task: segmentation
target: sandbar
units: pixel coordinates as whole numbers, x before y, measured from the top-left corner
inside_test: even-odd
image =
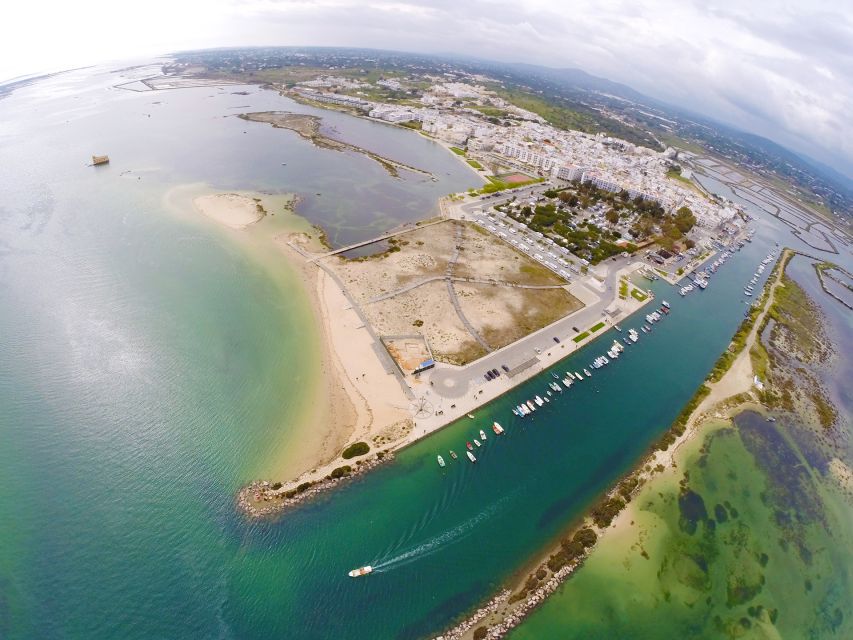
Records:
[[[255,199],[248,196],[235,193],[220,193],[194,198],[193,204],[197,211],[210,218],[233,229],[244,229],[262,219],[265,215],[265,211],[259,199]]]

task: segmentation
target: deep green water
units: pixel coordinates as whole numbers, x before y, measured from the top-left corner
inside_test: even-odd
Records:
[[[101,71],[60,76],[0,100],[0,183],[0,537],[0,638],[418,638],[438,631],[493,591],[625,471],[674,418],[724,347],[744,314],[739,290],[773,242],[765,236],[726,264],[707,291],[682,299],[666,285],[655,286],[673,305],[673,314],[618,361],[525,422],[510,414],[510,406],[545,390],[545,377],[530,382],[480,412],[484,427],[495,418],[508,430],[502,440],[489,439],[477,465],[453,463],[441,472],[434,454],[462,448],[473,432],[467,419],[404,451],[396,462],[274,522],[246,523],[233,512],[233,491],[248,479],[300,407],[300,389],[312,372],[313,331],[305,305],[292,281],[243,255],[227,234],[202,221],[165,211],[161,195],[174,184],[205,182],[218,189],[253,189],[304,194],[304,215],[329,227],[336,244],[362,238],[431,210],[437,196],[469,184],[472,175],[444,151],[413,134],[325,112],[345,138],[442,175],[440,184],[414,178],[396,182],[368,159],[316,149],[284,132],[222,116],[246,109],[304,109],[251,87],[251,97],[208,88],[135,95],[109,88],[116,78]],[[585,367],[613,338],[607,334],[556,369]],[[103,172],[83,166],[89,153],[109,152],[114,162]],[[380,569],[366,580],[349,580],[347,570],[371,562]]]

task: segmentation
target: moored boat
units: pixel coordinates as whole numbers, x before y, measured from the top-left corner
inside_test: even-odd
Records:
[[[487,438],[485,431],[482,429],[480,429],[479,432],[481,439],[481,440],[485,441]]]
[[[504,433],[504,430],[499,423],[495,421],[492,426],[493,430],[495,434],[500,435]]]
[[[476,457],[474,455],[471,451],[466,451],[467,456],[472,463],[476,463],[477,461]]]
[[[458,456],[457,455],[453,450],[450,450],[450,455],[453,459],[457,459]]]
[[[442,456],[441,455],[437,455],[437,461],[440,467],[445,467],[445,462]]]

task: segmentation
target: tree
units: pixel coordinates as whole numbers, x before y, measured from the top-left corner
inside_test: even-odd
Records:
[[[676,214],[674,217],[674,222],[680,231],[685,234],[692,229],[696,222],[695,216],[691,210],[688,207],[684,206],[677,210]]]
[[[616,224],[619,220],[619,216],[618,212],[614,209],[609,209],[605,216],[608,222],[612,224]]]

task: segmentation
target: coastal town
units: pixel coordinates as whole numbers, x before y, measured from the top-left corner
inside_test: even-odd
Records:
[[[445,146],[449,162],[464,162],[484,186],[448,196],[440,202],[439,215],[343,248],[315,246],[303,235],[288,240],[288,249],[318,274],[323,291],[338,290],[337,309],[325,315],[352,316],[350,337],[359,336],[376,365],[374,377],[384,377],[382,397],[372,401],[388,408],[384,420],[371,420],[349,430],[364,452],[352,457],[335,455],[321,465],[294,478],[252,483],[237,499],[243,511],[256,515],[274,513],[346,478],[366,471],[394,452],[476,410],[557,363],[580,348],[651,303],[653,312],[624,339],[627,346],[669,312],[647,285],[663,278],[683,296],[704,287],[719,264],[751,238],[750,217],[741,207],[707,193],[690,176],[691,155],[669,148],[661,152],[610,137],[554,128],[539,115],[513,105],[483,86],[488,78],[453,79],[377,79],[374,84],[332,75],[321,75],[290,86],[271,87],[299,101],[410,129]],[[609,361],[603,352],[588,368],[556,377],[546,397],[517,407],[518,415],[529,413]],[[340,375],[363,394],[369,394],[358,374],[352,374],[365,360],[348,359],[343,348],[338,353]],[[291,116],[280,114],[244,114],[244,120],[287,122]],[[380,90],[395,102],[370,100]],[[610,350],[614,361],[625,346],[618,342]],[[399,164],[399,175],[404,178],[409,169]],[[362,257],[347,256],[357,247]],[[323,129],[315,119],[313,132]]]

